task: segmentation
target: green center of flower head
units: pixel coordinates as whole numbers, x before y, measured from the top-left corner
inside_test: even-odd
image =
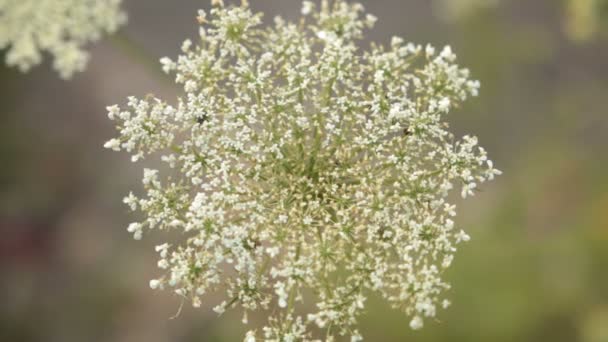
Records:
[[[433,47],[415,45],[394,37],[388,47],[374,45],[363,53],[357,44],[366,28],[372,27],[377,18],[364,14],[362,5],[339,1],[303,2],[301,22],[290,23],[276,17],[272,27],[261,27],[261,15],[252,13],[247,5],[226,7],[218,0],[208,19],[206,12],[199,11],[200,41],[184,41],[181,56],[175,61],[163,57],[163,67],[185,90],[175,106],[153,97],[144,99],[130,98],[126,108],[108,107],[110,119],[115,121],[120,136],[105,143],[108,148],[128,151],[135,162],[157,153],[170,169],[162,178],[160,170],[144,169],[144,195],[127,195],[125,204],[144,213],[144,219],[127,228],[139,240],[145,228],[183,232],[183,242],[158,245],[159,267],[166,273],[150,282],[152,288],[170,288],[199,307],[210,291],[226,295],[214,310],[242,309],[246,324],[249,311],[268,316],[265,326],[250,329],[246,341],[311,341],[349,335],[354,342],[361,338],[356,323],[370,292],[383,297],[391,306],[409,315],[411,328],[422,328],[424,318],[435,317],[438,308],[449,304],[442,293],[450,287],[442,278],[443,270],[450,266],[457,244],[470,238],[454,226],[455,206],[447,201],[450,191],[459,185],[462,197],[473,195],[477,185],[499,174],[473,136],[458,138],[448,131],[445,116],[469,97],[478,95],[479,82],[469,79],[469,72],[455,64],[456,57],[448,46],[437,53]]]

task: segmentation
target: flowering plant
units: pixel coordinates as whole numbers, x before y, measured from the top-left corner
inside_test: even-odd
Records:
[[[125,22],[126,16],[120,9],[121,0],[0,0],[0,49],[9,48],[6,57],[6,63],[10,66],[16,66],[22,71],[27,71],[32,67],[42,62],[42,53],[47,52],[54,56],[53,66],[62,78],[69,78],[75,73],[84,69],[89,57],[88,53],[82,47],[87,43],[98,39],[104,33],[112,33]]]
[[[455,206],[447,201],[449,192],[458,184],[462,197],[473,195],[477,185],[499,174],[473,136],[458,139],[449,131],[444,117],[467,98],[478,94],[479,82],[469,79],[469,71],[455,64],[456,57],[448,46],[439,51],[393,38],[389,47],[375,45],[361,53],[357,45],[365,29],[374,25],[376,17],[364,14],[362,5],[339,1],[303,2],[301,22],[292,24],[276,17],[273,27],[261,27],[262,14],[254,14],[247,4],[226,7],[218,0],[209,15],[199,11],[200,37],[196,43],[186,39],[177,60],[161,59],[163,70],[173,74],[185,93],[174,106],[151,95],[141,100],[131,96],[126,107],[108,106],[109,118],[115,122],[120,136],[106,142],[105,147],[130,153],[134,163],[154,154],[167,164],[167,171],[144,168],[142,197],[130,193],[123,201],[133,210],[144,212],[144,220],[130,224],[128,230],[139,240],[147,229],[183,232],[181,242],[156,246],[163,275],[149,283],[153,289],[170,288],[199,307],[204,296],[212,291],[226,294],[214,309],[219,313],[239,307],[247,324],[247,312],[264,311],[269,318],[263,327],[249,330],[245,341],[294,341],[333,340],[337,336],[350,336],[353,342],[361,339],[356,323],[370,291],[379,294],[395,308],[410,316],[412,329],[422,328],[424,318],[434,317],[438,308],[450,305],[443,292],[450,287],[442,278],[443,271],[450,266],[457,244],[470,238],[454,225]]]

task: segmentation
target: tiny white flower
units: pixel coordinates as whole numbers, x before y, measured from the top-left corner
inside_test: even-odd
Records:
[[[185,39],[187,40],[184,40],[181,46],[182,53],[183,52],[188,52],[188,51],[191,47],[193,43],[192,42],[190,39]]]
[[[188,80],[185,84],[184,88],[186,92],[194,92],[197,88],[197,83],[193,80]]]
[[[110,106],[106,107],[106,109],[108,113],[108,118],[111,120],[115,120],[118,115],[120,110],[118,106],[116,105],[112,105],[114,106]]]
[[[391,39],[391,46],[394,48],[399,46],[403,44],[404,41],[403,38],[397,36],[393,36]]]
[[[445,97],[441,99],[438,104],[438,110],[445,113],[449,111],[451,102],[450,103],[450,99],[446,97]]]
[[[113,138],[115,139],[111,139],[104,144],[104,147],[108,149],[111,149],[115,151],[120,151],[120,140]]]
[[[315,7],[315,5],[313,2],[309,1],[303,1],[302,5],[301,14],[305,16],[311,14]]]
[[[158,175],[158,170],[144,168],[144,176],[142,181],[144,185],[149,185],[157,183]]]
[[[135,222],[130,224],[129,225],[127,229],[128,232],[133,233],[142,229],[142,225],[139,223]]]
[[[467,234],[462,230],[461,231],[460,230],[456,236],[456,241],[457,243],[462,242],[467,242],[470,240],[470,236]]]
[[[244,340],[244,342],[256,342],[255,331],[248,331]]]
[[[279,248],[277,247],[269,247],[265,249],[267,253],[271,258],[273,258],[279,254]]]
[[[198,24],[202,24],[206,22],[207,13],[204,10],[200,9],[199,9],[197,13],[198,14],[196,19],[200,23]]]
[[[422,328],[423,326],[423,321],[421,317],[419,316],[415,316],[410,322],[410,328],[414,330],[418,330]]]
[[[475,188],[476,190],[477,184],[473,182],[471,183],[464,184],[461,191],[461,197],[464,198],[471,196],[472,196],[476,193],[474,193]]]
[[[456,58],[456,56],[452,51],[451,47],[448,45],[449,46],[445,46],[440,55],[440,57],[450,62],[453,62]]]
[[[151,280],[150,279],[149,285],[151,289],[158,289],[160,285],[160,281],[155,279]]]
[[[452,230],[454,226],[454,221],[450,219],[446,219],[445,224],[446,230]]]
[[[371,14],[368,14],[367,13],[365,22],[367,26],[371,28],[372,27],[374,26],[378,19],[377,17]]]
[[[130,210],[135,211],[137,208],[138,203],[138,199],[134,196],[132,192],[130,192],[128,196],[127,196],[123,199],[123,203],[129,206]]]
[[[162,269],[166,269],[169,268],[170,264],[169,263],[166,259],[162,259],[158,261],[157,266]]]
[[[225,301],[221,303],[221,304],[214,307],[213,310],[215,312],[219,315],[221,315],[225,312],[227,303]]]

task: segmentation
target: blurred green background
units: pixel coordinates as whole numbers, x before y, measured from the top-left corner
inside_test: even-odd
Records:
[[[453,305],[418,332],[409,331],[407,318],[389,309],[381,300],[371,299],[361,325],[366,341],[561,341],[608,342],[608,45],[606,0],[503,0],[452,16],[442,5],[442,0],[369,0],[360,2],[381,19],[367,39],[387,43],[393,34],[418,43],[449,44],[482,83],[481,95],[449,117],[456,134],[475,133],[504,174],[470,201],[459,201],[459,222],[474,239],[462,246],[447,277],[454,286],[449,295]],[[156,61],[163,56],[176,57],[181,40],[196,35],[195,9],[208,7],[208,0],[124,0],[130,23],[118,34],[91,46],[92,58],[87,71],[64,83],[46,65],[24,75],[0,65],[0,341],[240,341],[244,330],[239,316],[229,314],[219,320],[208,307],[196,310],[185,305],[179,319],[169,320],[179,309],[181,300],[168,292],[150,291],[147,281],[158,274],[153,247],[162,237],[152,237],[136,243],[124,229],[133,218],[121,203],[122,195],[140,186],[140,166],[129,163],[127,155],[108,152],[101,145],[114,134],[104,106],[124,102],[126,96],[153,93],[168,100],[180,94],[169,76],[161,74]],[[254,9],[266,11],[266,21],[278,14],[294,20],[299,14],[300,0],[250,0]],[[481,0],[450,0],[473,3]]]

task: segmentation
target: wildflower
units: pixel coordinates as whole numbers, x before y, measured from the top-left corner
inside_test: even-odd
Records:
[[[439,111],[444,112],[448,112],[450,107],[450,101],[447,97],[440,100],[438,106]]]
[[[410,322],[410,325],[411,329],[416,330],[418,330],[422,328],[423,326],[423,321],[419,316],[415,316]]]
[[[115,151],[120,151],[120,140],[116,139],[112,139],[108,141],[104,144],[105,149],[106,148],[111,149]]]
[[[309,1],[303,1],[302,5],[301,14],[304,16],[311,14],[315,7],[315,5],[313,2]]]
[[[361,5],[339,1],[303,4],[303,26],[277,18],[271,28],[261,28],[261,15],[252,13],[248,6],[224,6],[219,0],[202,23],[200,42],[185,41],[178,59],[162,58],[162,69],[173,74],[185,92],[174,106],[152,96],[145,99],[129,98],[126,108],[110,106],[108,117],[116,123],[120,150],[128,151],[136,163],[157,154],[170,170],[144,169],[142,196],[128,195],[127,205],[144,213],[144,220],[128,228],[140,238],[143,228],[183,232],[182,242],[157,246],[160,258],[158,265],[164,274],[153,283],[156,288],[168,287],[191,299],[198,307],[209,292],[221,293],[223,298],[213,309],[219,314],[236,308],[243,310],[245,323],[249,311],[271,312],[264,326],[246,333],[245,341],[317,341],[320,328],[329,341],[339,336],[349,336],[353,342],[362,339],[356,325],[368,294],[374,292],[409,317],[411,329],[419,329],[447,303],[444,297],[449,285],[443,278],[443,270],[451,265],[457,244],[470,239],[454,222],[455,206],[447,201],[451,191],[460,189],[464,196],[474,195],[474,190],[498,174],[473,135],[458,139],[450,132],[445,117],[469,97],[478,95],[479,82],[470,79],[470,71],[455,64],[456,56],[449,47],[439,50],[393,38],[389,47],[376,46],[361,52],[357,44],[376,17],[365,15]],[[114,150],[118,143],[112,139],[105,146]]]
[[[151,289],[155,289],[159,288],[160,284],[160,281],[155,279],[152,280],[151,279],[149,285]]]
[[[42,53],[50,53],[54,58],[53,67],[63,79],[70,78],[74,73],[84,70],[90,55],[82,48],[88,43],[98,40],[102,34],[115,32],[126,20],[126,16],[120,9],[121,0],[5,0],[0,2],[0,49],[8,49],[6,56],[7,65],[16,67],[21,71],[25,72],[42,62]]]
[[[251,331],[247,332],[244,342],[256,342],[255,333],[254,331]]]

